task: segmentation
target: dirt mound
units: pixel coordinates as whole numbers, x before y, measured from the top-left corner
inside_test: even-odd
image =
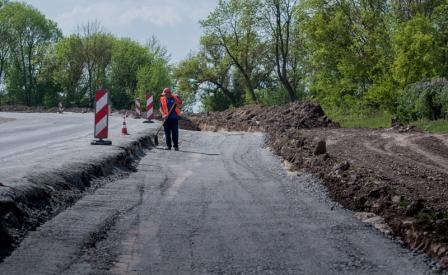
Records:
[[[42,108],[37,108],[20,105],[4,105],[0,106],[0,112],[27,112],[29,113],[36,112],[37,109],[42,110],[44,109]]]
[[[200,114],[192,117],[193,122],[197,123],[202,130],[263,131],[268,134],[267,144],[277,154],[290,163],[292,169],[311,172],[320,177],[327,188],[331,197],[347,208],[356,211],[373,213],[382,217],[392,229],[394,234],[402,239],[410,248],[422,251],[448,265],[448,135],[429,135],[401,125],[388,130],[354,129],[341,129],[327,118],[319,105],[311,103],[293,103],[283,106],[268,108],[252,106],[216,113]]]
[[[216,131],[220,129],[234,131],[250,131],[283,132],[287,129],[307,129],[317,127],[332,127],[337,126],[325,114],[319,104],[313,103],[295,102],[287,105],[272,107],[264,107],[260,105],[256,105],[248,106],[236,109],[230,109],[223,112],[210,113],[194,115],[190,118],[202,129],[204,129]]]
[[[0,112],[8,112],[29,113],[57,113],[59,112],[59,108],[55,107],[51,108],[45,108],[41,106],[34,107],[30,107],[22,105],[3,105],[1,106],[0,107]],[[71,107],[69,108],[64,109],[64,112],[82,113],[93,112],[92,108]]]
[[[196,131],[200,131],[199,127],[191,120],[189,118],[185,117],[181,117],[181,119],[179,121],[179,125],[180,129],[185,130]]]

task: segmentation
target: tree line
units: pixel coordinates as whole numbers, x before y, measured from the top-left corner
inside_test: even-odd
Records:
[[[29,106],[40,106],[53,107],[62,101],[66,107],[88,107],[93,106],[95,91],[100,88],[109,89],[112,105],[116,108],[129,108],[136,97],[144,99],[147,92],[159,94],[163,87],[171,85],[171,69],[169,65],[169,56],[166,49],[153,37],[145,46],[128,38],[118,38],[104,31],[99,22],[90,22],[78,28],[78,32],[69,36],[64,36],[56,23],[46,18],[41,12],[29,5],[23,3],[0,0],[0,104],[21,104]]]
[[[438,108],[439,117],[448,117],[448,88],[440,85],[448,74],[448,0],[245,0],[220,0],[217,6],[201,24],[203,32],[200,42],[200,50],[191,54],[176,67],[174,73],[183,91],[187,91],[192,99],[201,98],[206,110],[220,110],[253,102],[275,104],[304,99],[318,101],[328,109],[344,111],[369,112],[384,110],[406,119],[410,109],[414,114],[413,119],[423,116],[424,110]]]

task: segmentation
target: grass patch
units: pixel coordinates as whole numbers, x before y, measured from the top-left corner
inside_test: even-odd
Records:
[[[420,221],[430,221],[435,219],[436,215],[432,212],[428,210],[420,210],[415,216],[416,219]]]
[[[332,121],[337,122],[344,128],[390,128],[391,126],[392,115],[386,112],[382,112],[370,114],[343,113],[336,111],[332,111],[331,109],[324,109],[326,114]]]
[[[443,219],[448,221],[448,211],[446,211],[443,215]]]
[[[409,206],[410,202],[404,198],[401,198],[400,202],[399,203],[399,207],[403,209],[405,209]]]
[[[448,119],[442,120],[435,120],[433,121],[425,119],[421,119],[410,124],[417,126],[416,127],[426,132],[433,133],[448,133]]]

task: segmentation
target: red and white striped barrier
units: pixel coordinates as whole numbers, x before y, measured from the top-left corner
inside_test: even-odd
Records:
[[[153,106],[154,108],[153,101],[153,97],[152,95],[148,95],[147,97],[146,108],[146,117],[148,121],[151,121],[154,117],[154,113]]]
[[[138,98],[136,99],[135,100],[135,104],[136,118],[141,118],[141,103],[139,98]]]
[[[100,140],[92,141],[92,145],[111,145],[113,142],[104,140],[108,137],[108,120],[109,110],[108,95],[107,91],[103,90],[98,90],[96,93],[95,114],[94,137]]]
[[[126,123],[126,119],[128,115],[127,113],[127,111],[123,117],[122,131],[120,132],[124,135],[128,135],[127,125]]]

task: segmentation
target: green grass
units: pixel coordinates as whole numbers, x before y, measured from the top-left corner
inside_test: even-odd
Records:
[[[420,210],[415,216],[416,219],[420,221],[430,221],[435,219],[436,217],[435,213],[429,210],[427,210],[423,209],[425,210]]]
[[[402,198],[399,203],[399,207],[403,209],[406,209],[410,203],[409,201],[404,198]]]
[[[442,120],[437,120],[433,121],[425,119],[422,119],[412,123],[411,124],[416,126],[418,128],[430,133],[448,133],[448,119]]]
[[[391,121],[393,116],[387,112],[368,113],[364,113],[352,112],[352,113],[335,110],[331,108],[327,108],[323,107],[326,114],[332,121],[337,122],[344,128],[391,128]],[[448,119],[434,121],[426,119],[421,119],[409,124],[416,126],[417,128],[429,133],[448,133]]]
[[[332,110],[325,110],[327,115],[332,121],[337,122],[344,128],[387,128],[391,127],[391,123],[392,115],[386,112],[382,112],[373,114],[357,114],[353,113],[349,114],[345,113],[330,111]]]
[[[448,220],[448,212],[447,210],[444,214],[444,218],[442,219],[447,220]]]

